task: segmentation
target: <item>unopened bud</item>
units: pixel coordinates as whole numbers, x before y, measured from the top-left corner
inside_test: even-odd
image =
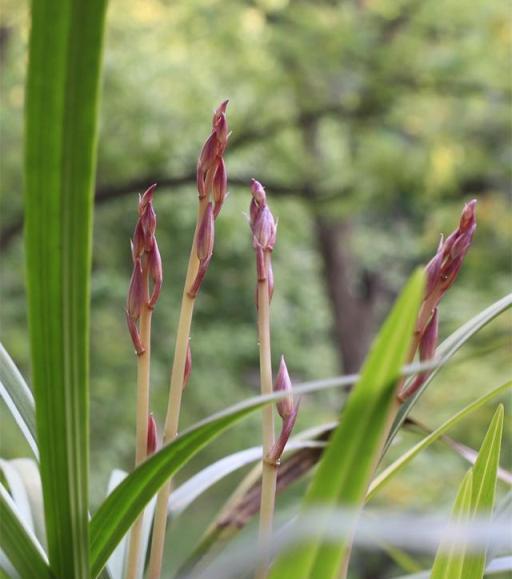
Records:
[[[138,356],[142,355],[145,351],[145,349],[140,336],[135,320],[132,319],[127,311],[125,311],[127,323],[129,331],[135,351]]]
[[[214,240],[214,220],[212,204],[210,201],[206,208],[197,232],[196,250],[198,259],[202,262],[210,258],[213,252]]]
[[[150,413],[148,419],[147,442],[147,453],[146,453],[148,457],[155,453],[158,449],[158,433],[156,421],[153,414],[154,413]]]
[[[227,174],[225,166],[224,160],[221,158],[217,166],[213,180],[213,198],[215,203],[214,208],[214,217],[216,218],[220,211],[224,201],[227,194]]]
[[[138,209],[140,217],[146,208],[153,200],[153,193],[157,186],[156,182],[149,187],[148,187],[142,196],[139,195],[139,205]]]
[[[148,270],[153,282],[153,288],[151,296],[148,303],[148,308],[154,308],[155,305],[159,297],[162,284],[162,280],[163,276],[162,271],[162,265],[161,258],[156,238],[153,238],[153,246],[148,255]]]
[[[284,356],[281,356],[280,365],[274,388],[274,392],[286,392],[287,396],[277,401],[277,409],[280,416],[284,419],[291,415],[293,412],[294,407],[293,402],[292,385],[285,361]]]
[[[262,206],[266,204],[266,194],[264,188],[260,182],[253,178],[251,181],[251,191],[252,195],[258,206]]]
[[[253,225],[253,230],[254,242],[265,251],[272,251],[276,240],[276,225],[272,213],[266,205],[261,208]]]
[[[132,248],[132,255],[134,260],[137,258],[141,258],[144,251],[145,243],[145,238],[143,228],[140,219],[137,222],[134,232],[131,248]]]
[[[427,361],[433,358],[437,346],[438,336],[438,309],[436,308],[433,313],[431,318],[427,325],[423,334],[420,340],[419,348],[420,360],[423,361]]]
[[[136,258],[134,264],[128,292],[127,303],[126,309],[129,316],[135,321],[140,317],[141,310],[146,298],[146,292],[143,275],[143,272],[140,258]]]
[[[189,381],[192,369],[192,356],[191,352],[190,341],[187,345],[187,350],[185,362],[183,382],[183,388],[184,390]]]

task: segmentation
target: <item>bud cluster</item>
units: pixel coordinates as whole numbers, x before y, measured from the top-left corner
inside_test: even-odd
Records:
[[[433,358],[435,353],[438,337],[438,306],[443,296],[454,282],[461,267],[465,256],[471,244],[476,226],[476,216],[475,211],[476,199],[465,204],[461,216],[458,228],[445,239],[441,238],[436,254],[426,266],[426,290],[424,299],[419,313],[415,331],[416,345],[419,352],[420,361],[425,362]],[[400,399],[404,400],[416,392],[422,385],[428,377],[428,372],[420,373],[408,388],[400,394]]]
[[[252,178],[251,187],[252,198],[250,206],[249,215],[250,225],[253,237],[253,247],[256,253],[256,261],[258,281],[267,281],[269,298],[271,301],[274,285],[273,273],[271,261],[271,253],[274,247],[276,240],[277,224],[267,204],[266,195],[265,191],[261,183]],[[256,303],[258,298],[256,292]]]
[[[288,395],[278,401],[276,405],[279,414],[282,420],[282,425],[279,437],[273,446],[269,454],[266,458],[269,462],[275,463],[279,461],[295,424],[299,408],[300,400],[294,404],[292,389],[292,385],[287,368],[284,356],[281,356],[280,366],[274,387],[274,392],[284,392]]]
[[[126,316],[129,330],[137,355],[141,354],[146,350],[142,342],[137,325],[144,306],[153,309],[158,299],[162,283],[162,264],[155,233],[157,221],[153,205],[153,195],[156,183],[148,188],[142,196],[139,195],[138,212],[139,216],[135,228],[131,248],[133,264],[133,270],[129,287],[126,308]],[[148,293],[148,284],[150,277],[153,284],[151,297]]]
[[[213,116],[212,131],[202,148],[198,161],[196,174],[198,194],[201,200],[207,199],[208,203],[199,223],[196,236],[196,251],[199,262],[199,268],[195,278],[188,292],[189,297],[196,297],[206,273],[213,253],[214,233],[214,223],[227,196],[227,175],[225,163],[223,157],[228,142],[229,134],[226,113],[228,103],[227,99],[218,107]]]

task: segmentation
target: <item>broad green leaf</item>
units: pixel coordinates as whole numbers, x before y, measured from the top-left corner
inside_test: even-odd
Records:
[[[497,475],[501,446],[501,441],[503,429],[504,410],[503,405],[499,405],[480,449],[477,460],[473,468],[473,482],[471,502],[472,515],[481,517],[485,515],[491,520],[494,505]],[[464,562],[463,573],[464,579],[480,579],[483,575],[485,567],[486,556],[485,549],[480,552],[467,556]]]
[[[331,438],[330,443],[323,456],[304,500],[305,508],[340,505],[357,509],[364,501],[369,481],[381,451],[395,404],[396,383],[409,348],[413,330],[424,288],[424,273],[418,270],[409,281],[380,332],[363,367],[360,380],[350,395],[343,413],[343,419]],[[290,578],[297,579],[313,577],[331,578],[336,576],[348,544],[348,537],[336,545],[322,544],[322,536],[290,552],[279,559],[270,575],[274,578]]]
[[[507,383],[487,393],[471,403],[453,416],[429,435],[403,454],[377,476],[372,482],[368,491],[367,500],[373,498],[378,491],[407,465],[412,459],[442,436],[462,420],[481,407],[494,397],[504,393],[512,387],[512,381]],[[477,482],[475,478],[475,486]]]
[[[436,350],[435,357],[443,361],[430,374],[423,385],[412,397],[408,399],[402,404],[394,422],[384,448],[384,454],[400,429],[403,423],[420,397],[444,365],[466,342],[494,319],[512,306],[512,293],[510,293],[487,308],[475,316],[458,329],[445,340]]]
[[[453,542],[450,536],[446,536],[440,544],[432,569],[431,579],[463,579],[462,571],[463,567],[465,552],[464,546]],[[455,530],[462,528],[462,524],[469,519],[471,512],[471,502],[473,479],[473,469],[470,469],[466,474],[461,484],[453,507],[452,516],[454,523]]]
[[[88,452],[89,308],[93,198],[100,68],[106,0],[39,0],[33,3],[26,94],[26,118],[24,184],[26,265],[33,383],[36,403],[36,417],[50,564],[57,577],[80,579],[88,576]]]
[[[27,385],[23,377],[2,344],[0,342],[0,395],[13,417],[15,422],[27,441],[36,458],[38,458],[38,451],[36,439],[35,405],[31,390]]]
[[[228,427],[263,405],[263,401],[249,401],[216,415],[185,432],[146,461],[124,479],[106,499],[92,518],[90,525],[91,549],[91,576],[96,577],[106,563],[112,552],[138,516],[161,486],[202,448]],[[274,399],[270,395],[266,401]]]
[[[21,518],[11,497],[3,485],[0,485],[0,535],[2,539],[2,549],[5,554],[22,579],[41,579],[54,577],[47,562],[45,553],[30,529]]]

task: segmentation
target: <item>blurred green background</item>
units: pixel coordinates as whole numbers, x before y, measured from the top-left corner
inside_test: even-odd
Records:
[[[247,220],[249,178],[256,177],[266,185],[270,203],[280,223],[274,258],[275,290],[272,308],[272,344],[275,363],[284,352],[294,382],[357,371],[375,331],[409,272],[432,256],[441,233],[455,229],[464,201],[477,197],[478,230],[462,271],[440,308],[442,338],[510,289],[511,210],[509,205],[511,146],[511,59],[512,29],[509,5],[494,0],[346,0],[342,1],[232,0],[110,0],[107,26],[94,238],[92,305],[91,493],[94,505],[101,499],[112,467],[130,468],[134,456],[135,357],[122,312],[131,270],[129,241],[136,219],[137,194],[152,182],[160,183],[154,199],[159,221],[157,233],[164,266],[164,288],[153,319],[152,408],[161,425],[164,416],[177,315],[195,217],[195,160],[209,131],[212,111],[225,97],[230,99],[228,117],[233,134],[226,156],[232,191],[217,222],[215,255],[199,298],[192,331],[193,371],[185,396],[182,426],[258,392],[258,360],[254,302],[255,270]],[[0,30],[1,108],[1,339],[26,377],[30,377],[23,271],[21,178],[24,86],[29,26],[28,4],[14,0],[2,0]],[[413,415],[433,427],[480,394],[510,377],[511,318],[508,313],[476,337],[439,376]],[[385,492],[379,502],[410,509],[447,508],[467,465],[444,447],[436,447],[422,454]],[[180,560],[236,482],[236,475],[216,487],[181,518],[170,537]],[[250,419],[199,456],[178,478],[182,480],[212,460],[260,441],[258,417]],[[304,399],[297,430],[335,418],[340,393],[333,391]],[[453,432],[465,444],[478,446],[494,409],[492,404]],[[27,449],[2,406],[1,455],[8,458],[27,454]],[[389,577],[397,570],[385,557],[354,564],[354,577]],[[404,433],[393,449],[392,456],[416,441],[415,435]],[[502,465],[512,467],[510,444],[506,444]],[[287,500],[302,490],[299,484]]]

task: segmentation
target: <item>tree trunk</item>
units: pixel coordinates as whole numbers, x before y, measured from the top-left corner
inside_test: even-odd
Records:
[[[319,252],[322,258],[327,290],[333,314],[333,329],[338,347],[338,354],[340,365],[345,373],[358,372],[367,352],[374,327],[374,308],[377,291],[377,280],[374,275],[358,271],[350,249],[350,223],[346,220],[332,219],[324,215],[316,215],[315,220],[315,231]]]

